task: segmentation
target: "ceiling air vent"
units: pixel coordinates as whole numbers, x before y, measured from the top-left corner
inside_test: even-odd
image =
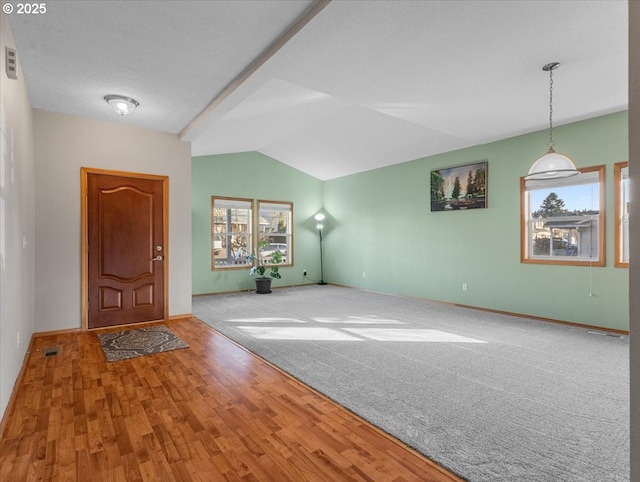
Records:
[[[6,71],[7,77],[11,79],[17,79],[17,57],[16,50],[12,48],[6,47],[5,51],[6,55],[5,54]]]

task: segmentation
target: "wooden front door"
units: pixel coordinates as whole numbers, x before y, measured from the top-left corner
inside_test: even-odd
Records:
[[[165,225],[165,214],[166,178],[151,176],[83,170],[86,187],[86,273],[87,325],[89,329],[164,319],[166,302],[165,277],[166,240]]]

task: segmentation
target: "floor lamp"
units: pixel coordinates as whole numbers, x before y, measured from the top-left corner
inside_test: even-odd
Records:
[[[323,225],[321,222],[326,216],[322,213],[317,213],[314,217],[316,221],[318,221],[317,227],[319,236],[320,248],[320,257],[321,279],[318,285],[325,285],[328,283],[324,282],[323,269],[323,240],[322,235]]]

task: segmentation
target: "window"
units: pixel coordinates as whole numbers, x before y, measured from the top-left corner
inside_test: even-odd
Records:
[[[293,204],[288,202],[262,201],[258,201],[258,243],[261,243],[260,253],[260,257],[268,264],[271,257],[275,251],[280,251],[282,255],[281,265],[293,265],[292,241],[293,233],[292,221],[293,215]]]
[[[539,181],[526,181],[521,177],[521,262],[528,263],[605,266],[604,212],[604,166],[579,169],[581,174],[567,178]]]
[[[252,248],[252,233],[253,201],[246,199],[212,197],[212,236],[211,240],[212,258],[212,269],[246,268],[248,266],[247,257]]]
[[[615,258],[614,265],[617,267],[628,267],[629,263],[629,181],[628,162],[620,162],[614,164],[614,181],[615,225],[614,237],[615,247]]]

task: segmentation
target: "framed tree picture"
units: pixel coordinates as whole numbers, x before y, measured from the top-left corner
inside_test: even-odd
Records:
[[[474,209],[487,207],[487,178],[488,160],[469,164],[439,169],[431,171],[431,211],[445,211]]]

